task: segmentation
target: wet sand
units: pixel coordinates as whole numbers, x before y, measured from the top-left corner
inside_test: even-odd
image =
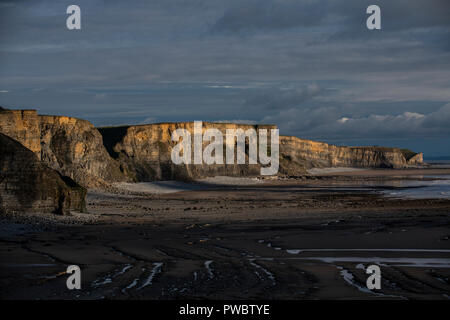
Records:
[[[371,169],[363,170],[365,169],[347,170],[326,172],[318,171],[318,175],[324,176],[328,175],[345,176],[382,176],[386,177],[395,176],[409,176],[413,175],[417,176],[424,175],[448,175],[450,169],[446,168],[410,168],[408,169]]]
[[[38,218],[19,215],[5,218],[0,226],[0,271],[1,299],[281,299],[450,299],[450,199],[394,199],[383,197],[374,186],[352,187],[345,178],[339,178],[330,186],[330,177],[319,179],[272,181],[250,185],[240,184],[200,184],[200,188],[179,192],[151,194],[135,193],[113,194],[91,191],[88,196],[88,214],[77,214],[73,220],[63,217],[42,221]],[[381,267],[382,285],[381,290],[370,291],[366,287],[365,267],[374,263]],[[79,265],[82,271],[82,289],[69,291],[66,287],[66,267],[72,264]]]

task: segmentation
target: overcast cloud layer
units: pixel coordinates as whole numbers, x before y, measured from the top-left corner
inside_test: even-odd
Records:
[[[353,0],[151,0],[147,1],[81,0],[17,0],[0,2],[0,105],[13,108],[36,108],[41,113],[70,115],[87,119],[98,125],[194,120],[262,122],[278,124],[282,134],[322,140],[338,144],[378,144],[403,146],[426,152],[428,156],[450,155],[450,0],[393,0],[377,1]],[[66,9],[69,4],[78,4],[82,11],[82,31],[70,31],[65,28]],[[370,31],[365,28],[366,9],[369,4],[379,4],[382,14],[382,31]]]

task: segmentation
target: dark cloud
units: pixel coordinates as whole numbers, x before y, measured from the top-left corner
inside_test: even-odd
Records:
[[[329,41],[379,40],[398,37],[414,41],[419,41],[431,46],[436,46],[449,50],[450,46],[446,40],[450,37],[450,1],[446,0],[399,0],[395,1],[389,0],[348,0],[344,1],[324,0],[298,1],[294,0],[252,0],[232,2],[231,6],[216,20],[211,29],[213,33],[221,33],[245,35],[271,31],[282,31],[296,28],[302,32],[309,31],[319,33],[325,30],[328,34],[324,37],[316,40]],[[380,6],[382,14],[382,31],[376,32],[371,32],[366,29],[367,7],[373,4]]]
[[[212,30],[215,32],[233,32],[265,30],[272,30],[287,29],[297,27],[301,27],[316,26],[320,25],[328,14],[329,2],[321,0],[313,1],[279,0],[252,0],[244,1],[234,2],[215,23]]]
[[[351,0],[335,4],[333,8],[335,12],[345,17],[345,26],[349,27],[356,27],[361,24],[365,25],[367,15],[362,15],[359,13],[365,13],[368,6],[372,4],[376,4],[381,8],[382,18],[382,29],[388,32],[402,30],[408,30],[420,28],[450,27],[450,21],[448,18],[450,15],[450,2],[446,0],[430,0],[426,1],[416,0],[398,0],[394,1],[386,0],[379,0],[375,1],[369,0]]]
[[[417,0],[379,0],[375,1],[369,0],[348,0],[344,1],[324,0],[299,1],[293,0],[250,0],[248,1],[231,1],[231,5],[213,25],[213,31],[235,32],[248,31],[261,31],[285,29],[300,27],[328,27],[340,30],[352,30],[357,33],[365,24],[367,18],[366,9],[369,5],[376,4],[381,8],[382,14],[383,29],[387,31],[440,27],[448,28],[450,24],[450,2],[446,0],[431,0],[427,1]]]
[[[289,108],[296,107],[308,100],[318,95],[321,91],[320,87],[316,84],[312,84],[302,88],[292,89],[287,89],[273,88],[260,90],[260,92],[251,97],[246,100],[244,105],[247,107],[256,107],[262,110],[267,109],[265,110],[284,109]]]

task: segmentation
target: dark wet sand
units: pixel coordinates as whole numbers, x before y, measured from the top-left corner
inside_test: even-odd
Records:
[[[372,169],[352,171],[346,172],[324,173],[320,174],[323,176],[328,176],[332,175],[337,176],[383,176],[387,177],[392,176],[399,176],[422,175],[449,175],[449,168],[419,168],[415,169],[414,167],[409,169]]]
[[[279,181],[260,185],[227,187],[148,196],[116,195],[89,193],[88,210],[96,220],[88,224],[64,225],[46,223],[27,233],[20,232],[0,235],[0,273],[1,299],[269,299],[450,299],[450,200],[410,200],[386,199],[369,188],[357,190],[343,186],[328,187],[320,183],[293,181]],[[381,265],[382,289],[372,293],[366,289],[364,268],[373,263]],[[65,284],[67,277],[63,272],[71,264],[79,265],[82,271],[82,290],[69,291]]]

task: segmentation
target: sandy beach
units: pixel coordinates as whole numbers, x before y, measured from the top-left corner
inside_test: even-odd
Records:
[[[450,299],[450,199],[407,199],[386,197],[382,191],[396,186],[377,185],[381,181],[396,179],[400,172],[406,171],[413,175],[450,174],[449,170],[412,169],[408,170],[373,170],[337,172],[301,179],[284,179],[274,180],[211,178],[193,183],[161,182],[122,186],[123,192],[116,194],[90,190],[87,201],[88,213],[68,217],[17,215],[5,217],[0,225],[1,275],[2,299],[276,299]],[[67,291],[65,268],[72,263],[80,266],[82,273],[82,290]],[[372,263],[382,267],[382,290],[367,290],[365,268]],[[360,183],[372,179],[373,184]]]

